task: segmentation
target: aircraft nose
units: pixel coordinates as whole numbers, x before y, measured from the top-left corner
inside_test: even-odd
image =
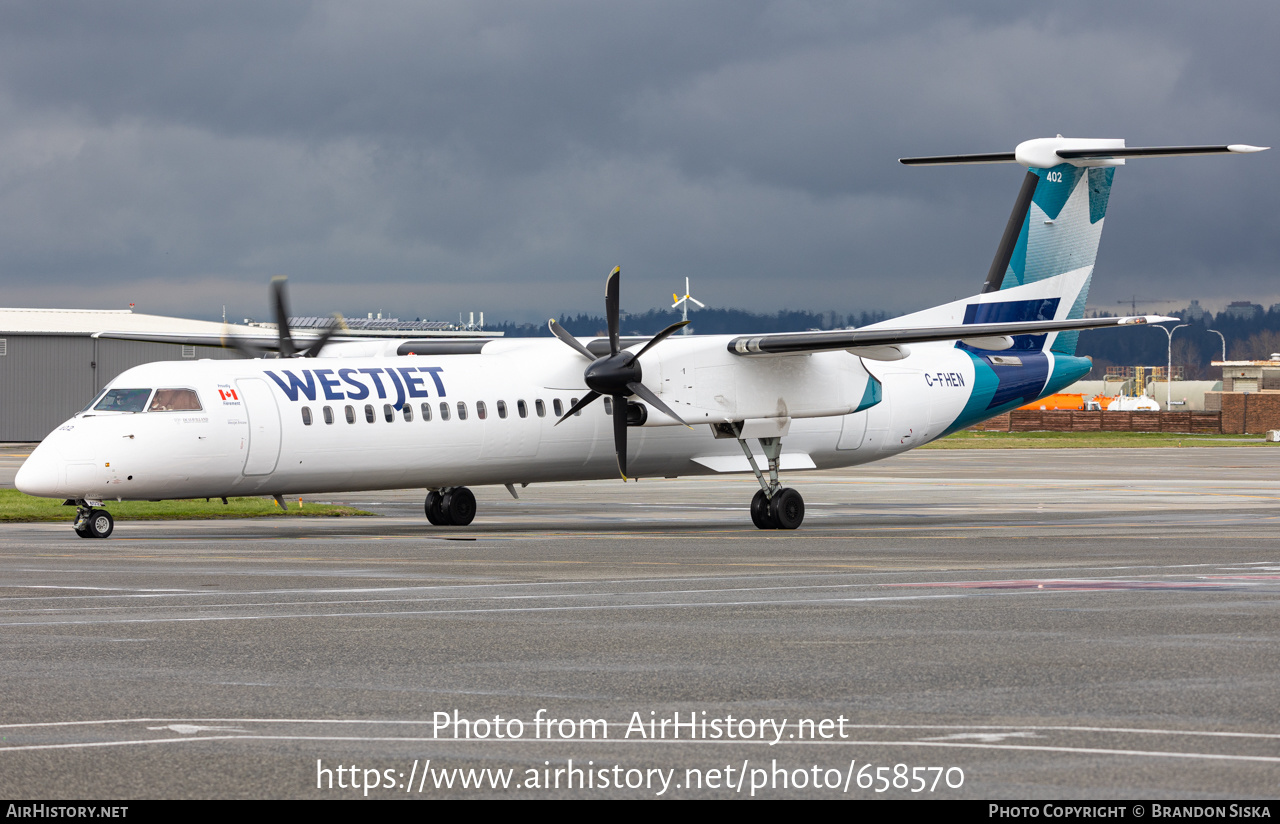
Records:
[[[19,469],[15,477],[15,485],[18,490],[26,494],[39,497],[63,497],[60,493],[62,463],[46,450],[36,449]]]

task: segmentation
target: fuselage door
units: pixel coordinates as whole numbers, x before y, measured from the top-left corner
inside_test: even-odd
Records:
[[[245,378],[236,381],[248,419],[250,432],[248,450],[243,471],[245,476],[270,474],[276,468],[281,448],[281,422],[278,407],[269,387],[263,379]]]
[[[837,450],[850,450],[857,449],[862,446],[867,427],[867,422],[870,410],[864,410],[860,412],[842,416],[842,429],[837,445]]]

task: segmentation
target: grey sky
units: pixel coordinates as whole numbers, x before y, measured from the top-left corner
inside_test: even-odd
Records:
[[[1273,2],[1064,3],[1042,13],[1024,3],[598,2],[268,2],[4,3],[0,19],[0,306],[138,307],[199,317],[265,315],[267,279],[289,274],[295,313],[385,313],[446,319],[469,309],[519,321],[602,308],[603,276],[614,264],[624,267],[624,306],[637,311],[657,305],[691,277],[695,295],[709,303],[753,309],[909,310],[978,291],[1019,184],[1019,167],[908,169],[895,163],[900,155],[1011,150],[1020,140],[1056,134],[1125,138],[1130,145],[1236,142],[1278,144],[1280,7]],[[1257,156],[1136,161],[1117,173],[1091,305],[1111,309],[1119,298],[1279,301],[1278,150]]]

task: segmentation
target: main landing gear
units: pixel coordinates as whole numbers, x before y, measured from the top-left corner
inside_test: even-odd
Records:
[[[799,492],[791,488],[782,487],[778,477],[778,469],[781,446],[781,437],[767,437],[758,439],[768,461],[769,478],[766,479],[745,439],[741,437],[741,428],[735,430],[736,438],[761,486],[761,490],[756,493],[750,507],[752,521],[758,529],[797,529],[804,519],[805,505]]]
[[[468,526],[473,520],[476,513],[476,500],[474,495],[467,487],[455,487],[438,490],[433,490],[427,495],[424,508],[427,519],[432,525],[443,526]]]
[[[73,529],[80,538],[106,538],[111,535],[114,527],[114,519],[107,510],[95,508],[83,499],[76,502],[77,508],[76,518],[73,523]]]

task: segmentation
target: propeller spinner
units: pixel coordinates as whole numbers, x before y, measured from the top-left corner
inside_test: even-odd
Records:
[[[688,321],[675,322],[654,336],[637,351],[620,350],[619,342],[620,268],[615,267],[608,276],[606,283],[606,311],[610,349],[610,354],[598,358],[570,333],[552,319],[548,322],[550,330],[556,337],[591,361],[584,372],[584,380],[590,391],[558,420],[556,426],[603,395],[611,398],[615,448],[620,474],[626,480],[627,432],[627,398],[637,396],[665,414],[687,426],[682,418],[642,383],[642,369],[639,360],[643,354],[676,331],[687,325]]]

